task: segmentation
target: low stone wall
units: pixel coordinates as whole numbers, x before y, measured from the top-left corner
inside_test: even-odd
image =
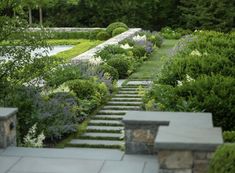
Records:
[[[183,151],[179,150],[160,150],[158,153],[159,162],[160,166],[160,170],[159,173],[207,173],[208,169],[209,163],[213,156],[213,152],[192,151],[188,150]]]
[[[93,28],[82,28],[66,27],[61,27],[57,28],[43,28],[48,31],[59,32],[89,32],[97,30],[103,30],[106,28],[97,28],[99,27]],[[42,29],[40,28],[29,28],[29,31],[34,32],[40,31]]]
[[[142,30],[140,29],[142,28],[132,28],[134,29],[130,29],[127,31],[108,40],[97,46],[96,47],[89,50],[79,55],[71,60],[72,63],[80,63],[85,61],[85,62],[89,60],[90,58],[95,57],[93,56],[97,54],[96,53],[100,51],[107,46],[111,45],[115,45],[124,40],[133,36]]]
[[[16,117],[17,109],[15,108],[0,108],[0,148],[5,148],[9,146],[16,146]]]

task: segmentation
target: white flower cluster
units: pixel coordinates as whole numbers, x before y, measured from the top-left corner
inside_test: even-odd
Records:
[[[131,47],[128,43],[126,44],[122,45],[124,44],[120,45],[121,48],[126,49],[133,49],[133,47]]]
[[[37,124],[34,124],[30,129],[26,136],[24,138],[24,146],[27,147],[43,147],[43,142],[45,138],[44,133],[42,132],[37,136],[36,137]]]
[[[193,50],[190,54],[190,55],[195,56],[199,56],[199,57],[203,55],[196,49],[197,50]]]
[[[133,37],[133,41],[138,42],[144,41],[145,43],[147,40],[147,39],[146,35],[141,36],[139,35]]]
[[[186,75],[186,81],[184,82],[191,82],[196,80],[194,79],[187,74]],[[182,86],[183,84],[183,82],[178,80],[177,81],[177,86]]]
[[[94,57],[89,59],[89,63],[92,65],[97,66],[104,62],[100,56],[98,57]]]

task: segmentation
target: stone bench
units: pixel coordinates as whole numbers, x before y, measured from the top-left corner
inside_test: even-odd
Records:
[[[155,148],[157,152],[160,166],[160,172],[167,173],[207,173],[210,159],[212,158],[213,154],[217,147],[223,143],[222,132],[221,128],[204,128],[200,127],[196,128],[195,127],[173,126],[167,127],[160,127],[157,135],[155,139]]]
[[[0,106],[0,148],[5,148],[11,145],[11,146],[15,146],[16,144],[16,114],[18,110],[19,109],[13,108],[1,108]]]
[[[195,113],[173,112],[157,112],[135,111],[130,111],[124,116],[123,120],[125,127],[125,141],[126,153],[131,154],[154,154],[155,138],[158,132],[158,128],[161,126],[177,126],[192,127],[209,128],[213,127],[212,117],[211,113]]]

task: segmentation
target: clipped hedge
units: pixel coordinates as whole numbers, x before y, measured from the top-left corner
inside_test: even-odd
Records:
[[[129,29],[127,29],[123,27],[119,27],[115,29],[114,29],[112,33],[112,35],[113,37],[122,33],[128,30]]]
[[[127,29],[128,29],[128,27],[125,23],[119,22],[115,22],[111,24],[106,28],[106,31],[111,35],[116,28],[120,28],[121,27]]]
[[[101,40],[104,41],[110,38],[110,36],[108,32],[105,31],[101,31],[97,34],[96,38],[97,40]]]

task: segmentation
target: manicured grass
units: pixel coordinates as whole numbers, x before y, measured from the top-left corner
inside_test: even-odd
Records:
[[[82,43],[84,41],[90,41],[92,40],[80,39],[51,39],[46,41],[49,45],[53,46],[62,45],[76,45]]]
[[[100,44],[101,42],[102,44],[102,41],[96,40],[86,40],[82,39],[77,41],[79,41],[79,44],[76,44],[73,48],[66,51],[61,52],[53,56],[53,57],[57,58],[61,58],[66,61],[71,59],[77,56],[94,47]],[[60,42],[56,42],[59,43],[63,43],[63,41],[58,41]],[[72,41],[70,41],[74,43],[76,42]],[[55,41],[52,42],[55,43]]]
[[[165,63],[169,60],[170,56],[170,51],[178,41],[179,40],[164,40],[164,42],[161,48],[155,50],[148,61],[144,62],[137,70],[137,71],[130,76],[129,79],[154,79],[156,76],[160,71]]]

